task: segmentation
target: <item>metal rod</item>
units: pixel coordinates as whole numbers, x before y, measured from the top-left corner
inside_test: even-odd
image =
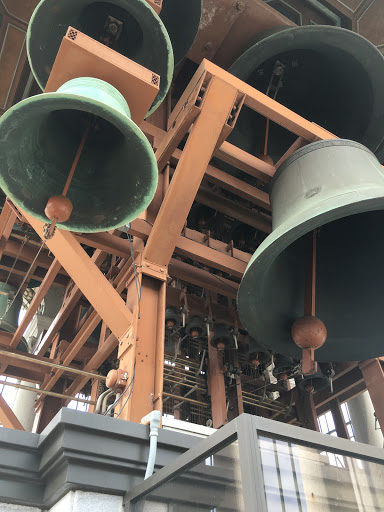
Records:
[[[3,385],[12,387],[25,390],[34,392],[37,394],[43,394],[60,398],[67,400],[69,399],[75,401],[91,405],[95,405],[97,403],[94,401],[87,400],[74,397],[70,397],[66,395],[45,390],[31,387],[19,384],[12,383],[7,381],[0,380],[0,385]]]
[[[178,408],[183,404],[185,400],[184,399],[188,397],[191,394],[197,390],[199,388],[196,386],[194,387],[184,395],[183,400],[174,406],[174,410]]]
[[[165,392],[163,392],[164,397],[165,396],[179,400],[182,400],[199,405],[205,407],[209,407],[209,404],[195,400],[172,394]]]
[[[78,148],[71,168],[65,184],[62,193],[63,196],[66,196],[72,179],[78,163],[83,149],[90,130],[90,123],[88,123],[84,132],[82,139]]]
[[[101,375],[74,368],[61,365],[56,363],[45,361],[39,360],[26,355],[20,354],[13,352],[9,352],[5,350],[0,349],[0,354],[10,359],[17,359],[26,361],[34,363],[38,365],[45,366],[70,372],[89,377],[95,378],[101,380],[106,380],[106,377]]]

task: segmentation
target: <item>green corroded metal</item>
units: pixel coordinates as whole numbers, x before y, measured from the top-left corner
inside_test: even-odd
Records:
[[[316,259],[316,316],[322,320],[327,328],[328,336],[323,346],[315,351],[316,361],[359,361],[384,355],[384,296],[383,292],[384,272],[384,240],[382,233],[384,222],[384,172],[376,157],[365,147],[355,142],[343,140],[330,140],[311,144],[297,151],[280,166],[272,182],[271,198],[273,231],[259,247],[248,264],[238,292],[238,309],[241,321],[250,334],[273,351],[292,357],[301,358],[301,350],[291,339],[291,327],[295,320],[304,314],[305,269],[307,264],[308,233],[318,228]]]
[[[165,26],[154,11],[145,0],[109,0],[104,2],[92,0],[41,0],[31,18],[28,29],[27,38],[27,52],[32,71],[40,87],[44,89],[62,40],[69,26],[73,27],[98,41],[103,32],[105,22],[109,15],[123,22],[122,32],[114,46],[114,50],[136,62],[160,76],[160,90],[151,107],[148,115],[154,111],[164,99],[171,84],[174,67],[174,60],[171,42]]]
[[[163,0],[160,16],[168,32],[172,43],[175,61],[175,65],[179,63],[185,57],[192,45],[196,37],[199,27],[202,10],[202,0]]]
[[[18,319],[22,305],[22,297],[20,294],[16,296],[17,289],[13,286],[6,283],[0,282],[0,330],[11,333],[15,332],[18,326]],[[26,341],[23,337],[17,347],[18,351],[28,352],[28,346]],[[7,312],[8,307],[12,302],[12,305]]]
[[[16,205],[41,221],[48,222],[43,212],[50,197],[61,193],[88,121],[92,126],[78,164],[67,195],[74,206],[70,220],[63,224],[58,224],[59,228],[80,232],[96,232],[109,230],[124,225],[135,219],[150,203],[156,190],[158,177],[157,163],[152,149],[147,139],[129,116],[129,109],[122,95],[111,85],[95,78],[78,78],[66,83],[55,93],[45,93],[24,100],[7,111],[0,119],[0,186]]]
[[[358,141],[374,152],[381,162],[384,157],[384,97],[382,93],[384,84],[384,57],[373,44],[358,34],[346,29],[329,26],[304,26],[302,27],[279,27],[262,34],[255,43],[230,67],[229,72],[266,94],[277,60],[283,65],[282,87],[277,92],[276,100],[305,118],[325,128],[339,137]],[[265,118],[248,108],[243,108],[232,133],[228,140],[246,151],[256,155],[261,154],[265,131]],[[268,154],[276,163],[298,136],[271,122],[269,133]],[[272,96],[276,93],[274,88],[268,95]],[[278,77],[272,82],[277,85]]]

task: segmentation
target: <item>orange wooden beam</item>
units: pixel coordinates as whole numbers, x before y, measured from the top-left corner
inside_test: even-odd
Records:
[[[1,394],[0,395],[0,422],[4,428],[8,428],[20,430],[24,431],[25,430],[18,419]]]
[[[79,244],[72,233],[63,230],[57,229],[53,237],[46,241],[46,245],[52,252],[98,313],[118,339],[123,338],[128,334],[131,326],[133,317],[131,313],[120,296]],[[23,213],[26,219],[40,236],[42,236],[44,224],[30,215]]]
[[[238,96],[238,90],[224,81],[214,77],[208,85],[203,101],[202,110],[193,127],[160,210],[155,222],[144,251],[144,258],[160,265],[167,265],[174,251],[177,242],[206,170],[224,126]],[[199,158],[195,158],[198,153]]]

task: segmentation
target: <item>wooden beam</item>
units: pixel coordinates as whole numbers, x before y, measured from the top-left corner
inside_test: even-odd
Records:
[[[4,428],[8,428],[20,430],[24,431],[25,430],[16,416],[5,400],[0,393],[0,422]],[[1,381],[0,384],[1,386]]]
[[[29,308],[28,308],[24,317],[20,323],[13,336],[10,346],[12,348],[16,348],[22,337],[25,331],[32,320],[46,294],[53,283],[55,279],[61,268],[60,262],[56,259],[53,262],[31,302]]]
[[[72,233],[63,230],[57,229],[53,237],[46,241],[46,246],[50,249],[67,272],[98,313],[104,319],[111,330],[119,339],[124,337],[128,332],[132,322],[132,314],[126,307],[124,302],[120,296],[86,253]],[[39,235],[43,234],[44,223],[23,212],[23,214],[27,220]]]
[[[238,90],[219,79],[214,77],[209,84],[206,91],[202,110],[190,134],[166,195],[156,219],[144,251],[143,257],[149,261],[164,266],[168,265],[183,227],[219,138],[238,95]],[[166,238],[164,232],[168,233]],[[198,153],[199,158],[195,159]]]

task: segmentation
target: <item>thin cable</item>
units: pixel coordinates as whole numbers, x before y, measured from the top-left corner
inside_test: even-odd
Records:
[[[39,255],[45,244],[45,240],[43,240],[39,248],[38,252],[37,252],[33,261],[30,266],[28,271],[18,289],[15,295],[12,300],[7,306],[6,310],[4,314],[1,318],[2,321],[12,306],[20,291],[24,285],[32,270],[37,260]]]
[[[129,230],[128,240],[129,239],[132,262],[134,270],[135,279],[136,287],[138,298],[138,318],[139,320],[141,316],[140,314],[141,292],[141,286],[135,262],[133,249],[132,242],[132,238],[133,238],[131,229],[131,225],[129,222],[128,226]]]
[[[22,242],[17,255],[12,265],[6,280],[5,283],[6,285],[12,273],[19,258],[23,248],[26,242],[29,237],[25,236]]]
[[[135,359],[133,375],[131,381],[132,385],[131,386],[130,392],[119,413],[116,417],[116,420],[120,416],[122,412],[129,400],[131,396],[133,390],[135,375],[136,359]]]
[[[133,376],[128,384],[125,389],[115,401],[115,402],[108,407],[106,411],[103,415],[106,416],[119,402],[126,393],[131,385],[133,381]],[[135,363],[136,365],[136,362]]]

